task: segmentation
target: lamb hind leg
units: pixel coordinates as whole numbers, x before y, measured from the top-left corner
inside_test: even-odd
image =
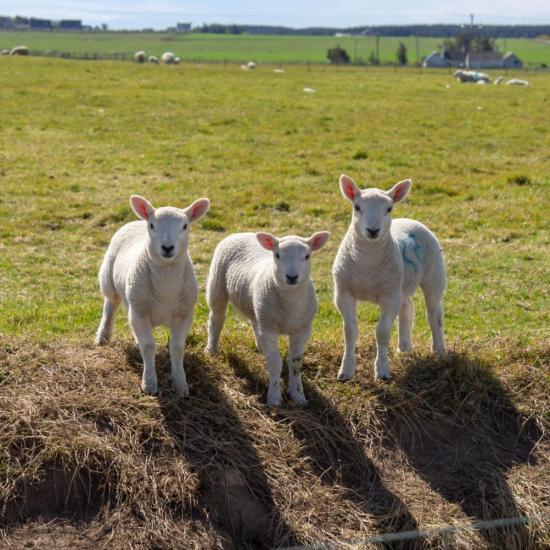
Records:
[[[207,353],[213,356],[217,353],[218,349],[220,335],[225,322],[227,309],[228,301],[224,296],[217,296],[209,299],[209,303],[210,311],[208,323],[208,342],[206,348]]]
[[[119,296],[112,298],[105,297],[104,302],[102,318],[99,325],[96,336],[96,344],[100,345],[104,345],[111,341],[115,315],[121,301]]]
[[[403,300],[399,313],[398,336],[398,352],[410,352],[413,350],[412,339],[412,331],[414,316],[414,304],[411,296],[405,296]]]
[[[445,342],[443,324],[443,310],[441,302],[441,297],[430,289],[423,290],[425,299],[427,316],[432,334],[432,351],[438,355],[443,356],[445,352]]]

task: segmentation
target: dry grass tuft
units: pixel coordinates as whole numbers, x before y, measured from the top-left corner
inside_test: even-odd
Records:
[[[158,352],[161,395],[155,399],[139,393],[141,358],[135,346],[120,342],[106,349],[60,343],[40,345],[19,338],[0,341],[0,523],[4,540],[17,547],[31,540],[42,546],[89,547],[257,547],[356,540],[371,534],[522,515],[548,514],[548,417],[550,348],[544,342],[534,349],[519,350],[507,341],[487,341],[467,353],[458,349],[441,362],[421,355],[395,359],[395,380],[388,384],[373,383],[371,369],[361,368],[354,383],[340,384],[333,381],[339,357],[332,346],[313,343],[305,370],[308,405],[303,411],[289,406],[276,411],[265,408],[266,375],[260,355],[253,352],[249,341],[227,340],[224,356],[208,360],[193,343],[186,358],[192,397],[182,403],[169,389],[169,359],[166,349]],[[453,545],[466,548],[533,548],[550,543],[547,523],[525,527],[453,534]],[[441,538],[433,537],[416,543],[430,548],[441,547]],[[371,364],[373,349],[367,347],[360,364]]]

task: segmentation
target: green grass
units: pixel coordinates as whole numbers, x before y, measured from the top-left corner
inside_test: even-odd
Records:
[[[82,54],[123,52],[130,53],[143,49],[149,54],[160,55],[166,51],[173,51],[183,59],[192,60],[245,62],[252,59],[262,62],[282,62],[286,63],[309,62],[326,62],[327,49],[339,44],[348,51],[352,61],[366,61],[376,49],[376,38],[372,36],[350,37],[312,36],[237,35],[148,33],[70,33],[48,32],[0,32],[0,48],[9,48],[23,43],[33,50],[54,50]],[[515,52],[526,64],[550,63],[550,44],[527,39],[507,39],[497,41],[498,49]],[[408,49],[409,62],[417,63],[416,40],[412,37],[380,37],[380,58],[383,63],[396,62],[395,54],[399,41],[403,41]],[[436,49],[443,42],[441,37],[421,37],[418,42],[418,54],[421,59]]]
[[[440,238],[445,253],[449,282],[445,303],[448,340],[502,336],[540,339],[548,336],[548,240],[549,178],[548,129],[541,118],[550,94],[550,75],[533,75],[530,88],[462,86],[443,73],[343,68],[287,68],[285,74],[275,74],[267,68],[245,73],[234,66],[172,67],[138,66],[111,62],[91,63],[42,59],[0,58],[0,88],[3,92],[3,111],[0,123],[1,248],[0,263],[2,311],[0,333],[91,340],[99,318],[101,301],[96,282],[97,269],[112,233],[123,223],[134,219],[127,200],[131,193],[141,193],[157,204],[186,205],[199,196],[209,196],[213,205],[205,221],[192,231],[191,250],[202,289],[213,249],[225,234],[237,231],[267,229],[279,235],[293,233],[307,235],[324,228],[333,233],[329,246],[314,258],[314,279],[319,292],[320,309],[313,338],[340,344],[340,318],[332,304],[331,262],[349,221],[349,207],[338,191],[338,175],[344,171],[363,185],[386,187],[409,176],[414,182],[409,201],[397,209],[395,216],[414,217],[428,224]],[[370,339],[378,312],[372,305],[360,307],[361,335]],[[419,299],[416,332],[420,344],[427,346],[429,334]],[[208,311],[201,293],[193,330],[203,330]],[[316,95],[302,93],[305,85],[318,89]],[[241,322],[232,318],[228,324],[236,331]],[[118,326],[127,328],[122,314]]]

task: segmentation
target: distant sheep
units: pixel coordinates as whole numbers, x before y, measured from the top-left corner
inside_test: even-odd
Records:
[[[174,53],[170,52],[166,52],[162,54],[161,59],[163,63],[168,64],[175,64],[175,61],[176,57]]]
[[[249,61],[247,64],[247,68],[250,70],[252,70],[256,68],[256,63],[252,61]]]
[[[134,54],[134,61],[138,63],[145,63],[147,60],[147,55],[145,51],[139,51]]]
[[[324,246],[330,236],[329,232],[318,232],[307,238],[292,236],[277,238],[267,233],[238,233],[224,239],[216,248],[210,269],[207,285],[207,301],[210,308],[207,351],[213,356],[217,351],[220,334],[224,324],[229,301],[251,322],[258,347],[265,356],[269,377],[267,404],[274,407],[281,403],[280,379],[282,368],[282,360],[278,348],[279,335],[289,335],[289,377],[288,392],[291,399],[302,406],[306,403],[301,378],[301,369],[305,347],[312,330],[312,323],[317,310],[317,301],[314,287],[310,277],[311,254]]]
[[[155,56],[149,56],[148,58],[148,62],[154,64],[159,64],[160,62],[159,58]]]
[[[500,76],[496,78],[494,82],[495,85],[501,85],[504,81],[505,80],[503,76]]]
[[[29,55],[29,51],[28,47],[21,45],[22,46],[17,46],[11,49],[10,54],[11,55],[19,55],[24,56]]]
[[[529,82],[525,80],[514,78],[514,79],[507,80],[505,84],[508,85],[514,85],[525,86],[529,86]]]
[[[171,333],[169,346],[170,350],[172,385],[182,397],[188,396],[188,386],[183,365],[185,342],[191,324],[198,291],[194,270],[188,251],[189,225],[204,216],[209,207],[209,199],[199,199],[183,210],[172,207],[154,208],[146,199],[132,194],[131,206],[141,221],[128,222],[113,235],[99,272],[99,284],[104,297],[103,315],[96,336],[97,344],[107,344],[111,338],[116,310],[122,301],[128,311],[129,322],[142,354],[144,366],[141,388],[146,394],[157,394],[158,384],[155,368],[155,343],[152,332],[153,328],[160,325],[168,326]]]
[[[5,48],[0,51],[0,55],[10,55],[11,50]]]
[[[457,70],[454,74],[455,78],[459,81],[463,83],[471,82],[476,83],[482,81],[486,83],[490,83],[491,81],[490,77],[485,73],[473,71]]]
[[[418,221],[403,218],[392,221],[391,214],[394,205],[403,200],[410,190],[411,180],[405,180],[395,184],[388,192],[373,188],[361,190],[351,178],[343,175],[339,179],[342,195],[353,204],[351,224],[340,245],[333,267],[333,274],[335,286],[335,303],[343,318],[345,349],[337,379],[349,380],[356,370],[355,348],[358,332],[356,314],[357,300],[367,300],[378,304],[382,310],[376,329],[377,354],[375,361],[375,378],[386,380],[390,378],[388,350],[393,322],[399,314],[398,351],[405,352],[412,351],[412,330],[414,311],[412,296],[418,286],[422,288],[426,305],[428,319],[432,334],[432,350],[440,355],[444,353],[443,313],[441,301],[445,287],[445,270],[439,243],[431,231]]]
[[[181,61],[180,57],[175,57],[174,62],[174,64],[178,65],[182,62]]]

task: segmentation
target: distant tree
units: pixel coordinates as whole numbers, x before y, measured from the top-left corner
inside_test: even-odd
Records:
[[[495,39],[488,36],[478,36],[474,38],[472,45],[472,50],[478,52],[493,52],[496,48]]]
[[[349,63],[350,58],[346,50],[337,45],[336,47],[329,49],[327,53],[327,57],[331,63],[338,64],[342,64]]]
[[[397,60],[400,65],[406,65],[408,60],[407,57],[407,49],[404,43],[400,41],[396,52],[396,56]]]
[[[482,35],[469,28],[456,32],[455,38],[448,38],[443,41],[442,47],[444,56],[448,58],[457,57],[460,55],[464,55],[469,52],[491,52],[496,50],[495,39],[487,35]]]
[[[369,54],[368,62],[372,65],[380,65],[380,61],[376,55],[374,51],[371,51],[370,56]]]
[[[101,26],[101,30],[104,32],[108,31],[108,24],[106,23],[102,23]]]

